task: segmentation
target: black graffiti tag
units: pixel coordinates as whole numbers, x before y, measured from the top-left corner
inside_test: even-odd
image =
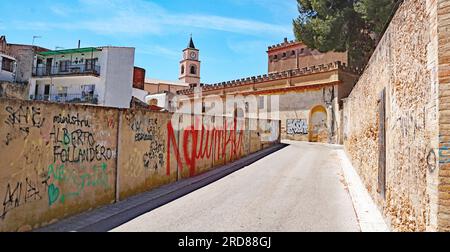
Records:
[[[287,134],[295,135],[300,134],[308,134],[308,127],[305,119],[296,119],[292,120],[287,120]]]
[[[41,116],[41,112],[40,108],[32,107],[26,107],[20,106],[16,109],[8,105],[5,109],[8,114],[7,118],[5,121],[5,123],[13,127],[16,126],[29,129],[30,127],[41,128],[45,120]]]

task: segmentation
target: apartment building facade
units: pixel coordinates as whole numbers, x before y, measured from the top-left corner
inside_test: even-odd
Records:
[[[81,103],[122,108],[129,108],[132,95],[135,48],[126,47],[109,47],[91,47],[60,50],[42,52],[38,53],[34,61],[29,96],[31,100],[41,100],[53,102],[72,103]]]
[[[17,62],[15,58],[6,54],[0,52],[0,81],[11,82],[15,82],[16,76],[16,68]]]

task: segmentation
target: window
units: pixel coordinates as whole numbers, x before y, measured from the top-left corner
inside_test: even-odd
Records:
[[[183,64],[181,67],[181,74],[184,74],[185,70],[185,68]]]
[[[288,55],[285,53],[287,52],[283,53],[283,58],[284,58]]]
[[[68,87],[58,87],[58,96],[61,97],[67,97],[68,93]]]
[[[69,71],[69,67],[71,63],[71,61],[70,60],[66,60],[64,61],[60,61],[59,66],[60,73],[61,72],[67,72]]]
[[[278,55],[274,55],[274,60],[277,60],[278,59]]]
[[[49,100],[50,96],[50,85],[48,84],[47,83],[44,87],[44,100]]]
[[[83,98],[88,97],[93,97],[94,95],[95,89],[95,85],[83,85],[81,86],[82,92],[82,96]]]
[[[95,66],[96,66],[98,62],[98,58],[93,58],[95,59],[86,59],[85,63],[85,67],[87,71],[91,70],[95,70]]]
[[[291,56],[294,56],[296,54],[295,50],[292,50],[291,52]]]
[[[264,99],[265,97],[264,96],[260,96],[258,102],[258,109],[264,109],[264,102],[265,104]]]
[[[196,75],[197,73],[197,69],[195,65],[191,65],[190,70],[190,74]]]
[[[34,96],[37,97],[39,92],[39,84],[36,84],[35,88],[35,92]]]
[[[2,60],[2,70],[10,72],[13,72],[14,68],[14,60],[7,58],[3,57]]]

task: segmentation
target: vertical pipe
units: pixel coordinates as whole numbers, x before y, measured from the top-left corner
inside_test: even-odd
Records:
[[[216,115],[212,115],[211,117],[212,121],[211,119],[212,128],[211,143],[213,145],[212,148],[212,155],[211,153],[212,159],[212,168],[216,167],[215,166],[215,157],[216,141],[216,122]]]
[[[247,133],[246,133],[248,136],[248,146],[246,151],[246,155],[250,155],[251,153],[251,125],[250,118],[246,118],[246,129]]]
[[[120,201],[120,167],[121,169],[120,165],[121,159],[120,161],[121,145],[121,137],[122,119],[122,115],[123,111],[119,109],[117,120],[118,124],[117,125],[117,136],[116,140],[117,144],[116,153],[116,176],[115,193],[115,197],[116,203]]]
[[[181,151],[180,150],[180,144],[181,140],[180,139],[180,134],[183,121],[184,114],[180,114],[178,116],[178,120],[177,137],[177,144],[176,148],[178,149],[178,152],[180,156],[180,160],[182,160],[182,158],[181,157],[183,152]],[[180,169],[179,167],[183,167],[183,163],[179,164],[177,163],[176,169],[177,171],[177,181],[181,180],[181,176]],[[170,141],[170,139],[167,140]],[[178,161],[179,160],[175,161],[178,162]],[[183,115],[183,117],[181,116]],[[169,161],[170,163],[170,160]]]

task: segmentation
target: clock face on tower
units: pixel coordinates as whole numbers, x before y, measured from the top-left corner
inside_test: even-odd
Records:
[[[195,60],[197,55],[196,54],[195,52],[191,52],[190,54],[190,58],[193,60]]]

